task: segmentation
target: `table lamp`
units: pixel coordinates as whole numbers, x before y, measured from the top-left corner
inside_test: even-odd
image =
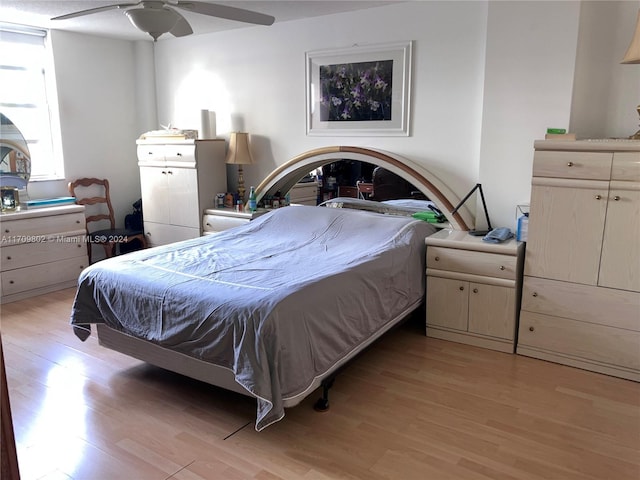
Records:
[[[640,10],[639,10],[636,24],[636,28],[630,44],[624,57],[621,63],[624,64],[640,64]],[[628,138],[635,140],[640,140],[640,129],[635,134]],[[640,117],[640,104],[636,108],[636,109]]]
[[[248,133],[242,132],[231,132],[229,142],[229,146],[226,161],[227,164],[234,164],[238,165],[238,198],[244,205],[245,188],[243,174],[243,165],[249,165],[255,163],[251,155],[248,140]]]

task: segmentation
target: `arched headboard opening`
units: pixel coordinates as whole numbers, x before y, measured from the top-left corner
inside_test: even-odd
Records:
[[[307,151],[293,158],[277,168],[262,181],[256,189],[256,193],[258,201],[265,196],[273,194],[278,191],[287,192],[301,179],[310,172],[315,169],[338,160],[352,159],[370,163],[383,167],[411,183],[432,201],[444,214],[454,230],[469,230],[474,223],[474,217],[464,205],[453,216],[451,212],[460,200],[444,183],[423,167],[394,154],[368,148],[349,146],[330,146]]]

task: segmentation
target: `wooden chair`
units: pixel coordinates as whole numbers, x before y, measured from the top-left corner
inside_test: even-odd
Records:
[[[86,178],[81,178],[67,184],[71,196],[76,197],[76,204],[90,206],[97,205],[107,209],[99,213],[87,212],[86,219],[87,241],[89,264],[92,260],[92,244],[98,244],[103,246],[107,258],[117,255],[117,245],[126,244],[136,241],[140,242],[142,248],[146,248],[147,244],[144,232],[140,230],[132,230],[124,228],[116,228],[113,208],[110,199],[108,179]],[[90,223],[109,221],[110,227],[94,230],[90,229]],[[82,196],[81,192],[87,195],[98,192],[98,196]]]

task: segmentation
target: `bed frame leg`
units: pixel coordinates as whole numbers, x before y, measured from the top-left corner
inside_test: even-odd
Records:
[[[314,410],[320,412],[324,412],[328,410],[330,406],[329,403],[329,390],[332,386],[336,377],[331,377],[322,381],[321,384],[323,390],[322,397],[318,399],[314,406]]]

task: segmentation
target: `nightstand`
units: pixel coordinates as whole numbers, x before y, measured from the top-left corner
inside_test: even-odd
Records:
[[[207,209],[204,211],[203,222],[203,235],[208,235],[213,234],[232,228],[245,224],[263,214],[268,212],[270,210],[260,209],[254,212],[240,212],[230,209]]]
[[[497,244],[482,241],[482,237],[471,236],[465,231],[457,231],[444,229],[426,239],[427,251],[426,332],[427,336],[463,343],[510,353],[514,353],[521,293],[524,244],[513,239]]]

